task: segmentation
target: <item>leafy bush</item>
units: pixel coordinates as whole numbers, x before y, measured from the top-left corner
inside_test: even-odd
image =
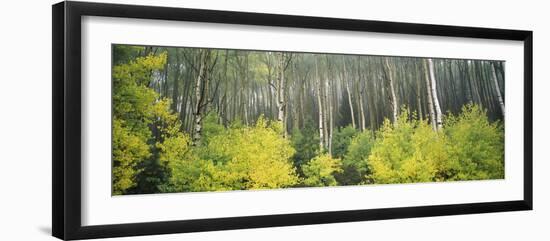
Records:
[[[294,128],[291,134],[290,138],[292,145],[296,151],[292,158],[295,166],[299,167],[313,158],[318,154],[319,150],[319,130],[315,127],[313,122],[309,120],[310,121],[306,121],[305,127],[301,130],[297,128]]]
[[[357,135],[351,140],[343,161],[343,167],[344,171],[341,175],[337,175],[338,181],[346,185],[358,184],[363,181],[365,175],[369,174],[369,168],[367,162],[367,158],[369,157],[374,141],[374,136],[370,130],[365,130]]]
[[[164,118],[171,117],[168,121],[174,124],[176,117],[172,115],[166,107],[167,100],[158,100],[158,96],[155,91],[147,87],[153,72],[159,71],[164,67],[166,60],[166,52],[157,56],[151,55],[144,57],[140,57],[128,63],[116,65],[113,69],[113,184],[113,194],[117,195],[125,193],[143,183],[147,183],[146,176],[142,174],[148,172],[151,164],[156,165],[149,143],[153,138],[153,143],[157,142],[149,125],[158,125],[154,122],[164,122]]]
[[[375,183],[400,183],[423,182],[435,181],[439,180],[438,174],[446,171],[449,165],[449,160],[446,148],[446,139],[444,135],[432,130],[430,125],[425,121],[416,119],[416,117],[408,118],[409,114],[407,110],[403,110],[396,124],[391,124],[387,119],[377,134],[377,138],[373,146],[371,154],[368,159],[368,163],[371,173],[366,179]]]
[[[347,126],[343,128],[337,128],[335,132],[334,131],[332,146],[332,153],[334,157],[339,158],[343,158],[347,151],[349,146],[350,145],[353,138],[358,134],[358,130],[354,128],[350,125]]]
[[[113,121],[113,167],[113,194],[117,195],[122,194],[126,190],[135,186],[136,185],[135,178],[136,174],[140,171],[136,169],[138,162],[139,162],[148,158],[152,155],[150,154],[149,147],[146,142],[147,138],[147,133],[134,133],[124,126],[124,121],[117,119]]]
[[[223,125],[219,124],[219,117],[216,112],[211,112],[204,118],[203,125],[202,133],[204,137],[204,141],[206,145],[208,144],[210,136],[211,137],[213,137],[219,135],[225,131],[225,127]]]
[[[500,179],[504,178],[504,132],[503,127],[500,122],[490,123],[485,110],[476,105],[469,104],[463,107],[460,115],[456,116],[450,115],[446,121],[446,125],[444,131],[448,138],[450,156],[458,163],[456,168],[460,171],[452,179],[463,180]]]
[[[433,131],[427,122],[413,117],[409,119],[407,111],[401,115],[396,125],[391,124],[387,119],[379,131],[371,154],[368,159],[368,165],[372,173],[367,176],[367,181],[375,183],[405,183],[439,181],[496,179],[504,177],[504,133],[500,122],[490,123],[486,111],[476,105],[470,104],[463,107],[461,113],[457,116],[448,113],[443,131]]]
[[[340,159],[329,157],[331,156],[327,154],[323,154],[318,156],[311,160],[307,163],[302,166],[302,170],[305,176],[303,183],[307,186],[334,186],[338,185],[334,175],[343,172],[341,168],[342,164]]]
[[[269,123],[261,116],[254,127],[233,127],[209,138],[208,146],[197,148],[187,156],[183,156],[172,165],[172,174],[171,181],[173,190],[180,191],[188,190],[193,191],[236,190],[274,188],[280,188],[295,185],[299,181],[290,159],[295,152],[288,141],[280,135],[281,128],[279,123]]]

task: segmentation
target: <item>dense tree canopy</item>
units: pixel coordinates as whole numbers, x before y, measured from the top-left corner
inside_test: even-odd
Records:
[[[113,48],[113,123],[113,194],[264,189],[291,187],[423,182],[462,180],[498,179],[504,177],[504,63],[498,61],[325,54],[131,46],[116,44]]]

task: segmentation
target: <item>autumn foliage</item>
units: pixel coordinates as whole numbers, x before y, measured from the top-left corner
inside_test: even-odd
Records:
[[[222,117],[215,112],[206,112],[200,126],[202,137],[200,143],[193,143],[190,133],[182,127],[182,116],[176,113],[171,99],[158,93],[151,82],[165,71],[168,56],[165,51],[116,61],[113,68],[112,175],[112,187],[114,195],[137,193],[218,191],[353,185],[456,181],[456,180],[504,179],[504,128],[500,121],[491,121],[483,107],[472,103],[464,105],[458,114],[447,113],[443,117],[443,127],[435,129],[428,118],[418,117],[417,113],[403,106],[393,122],[387,118],[377,130],[363,129],[349,125],[334,130],[330,151],[319,148],[319,132],[314,121],[306,121],[302,128],[294,128],[288,134],[283,122],[260,115],[257,119],[221,121]],[[262,75],[271,70],[261,69]],[[121,56],[127,57],[127,52],[121,52]]]

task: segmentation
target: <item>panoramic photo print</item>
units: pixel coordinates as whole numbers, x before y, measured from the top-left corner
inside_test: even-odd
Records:
[[[112,44],[112,195],[246,190],[361,185],[504,179],[505,62],[492,60],[453,59],[267,51],[149,46]]]

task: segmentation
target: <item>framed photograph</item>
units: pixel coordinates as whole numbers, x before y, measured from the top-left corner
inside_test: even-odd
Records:
[[[53,4],[53,235],[61,239],[79,239],[235,229],[526,210],[532,210],[532,31],[527,31],[300,16],[79,2]]]

